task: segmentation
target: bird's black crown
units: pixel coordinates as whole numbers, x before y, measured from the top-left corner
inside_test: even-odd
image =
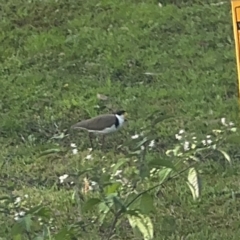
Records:
[[[118,111],[114,114],[120,115],[120,116],[125,114],[127,112],[125,110],[122,110]]]

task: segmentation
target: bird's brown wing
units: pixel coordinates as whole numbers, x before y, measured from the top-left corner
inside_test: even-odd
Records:
[[[84,120],[72,126],[72,128],[77,128],[89,130],[101,130],[105,128],[111,127],[116,122],[116,118],[114,114],[103,114],[105,115],[100,115],[94,118],[90,119]]]

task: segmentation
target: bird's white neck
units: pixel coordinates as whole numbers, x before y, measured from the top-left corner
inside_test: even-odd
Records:
[[[116,115],[118,114],[114,115],[118,118],[119,122],[119,127],[122,127],[124,122],[125,121],[124,116],[120,115]]]

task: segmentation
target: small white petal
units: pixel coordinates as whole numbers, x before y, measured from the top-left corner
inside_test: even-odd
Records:
[[[19,197],[18,196],[15,200],[14,204],[17,204],[21,202],[21,198]]]
[[[122,172],[122,170],[117,170],[115,174],[113,175],[115,176],[119,176]]]
[[[229,126],[234,126],[235,124],[233,122],[229,122]]]
[[[92,155],[90,154],[88,155],[87,155],[85,159],[89,160],[93,159]]]
[[[76,148],[77,147],[75,143],[71,143],[71,145],[69,145],[73,148]]]
[[[185,141],[184,144],[184,150],[187,151],[189,150],[189,145],[191,144],[187,141]]]
[[[65,174],[59,177],[60,183],[63,183],[64,181],[68,176],[69,175]]]
[[[23,212],[22,210],[20,213],[19,211],[19,216],[24,216],[25,214],[24,210]]]
[[[142,144],[141,149],[142,150],[146,149],[145,148]]]
[[[183,129],[179,130],[179,134],[183,134],[185,131],[186,130]]]
[[[195,149],[196,148],[196,144],[192,144],[191,147],[191,149]]]
[[[233,128],[231,128],[230,131],[235,132],[237,131],[237,128],[235,127]]]
[[[13,218],[15,219],[13,220],[18,221],[19,219],[19,217],[17,216]]]
[[[178,140],[181,140],[182,138],[182,136],[178,134],[175,134],[175,138]]]
[[[207,145],[206,140],[203,140],[201,141],[204,146],[206,146]]]
[[[196,136],[193,136],[192,139],[195,140],[196,140]]]
[[[156,141],[152,140],[149,145],[150,148],[151,146],[151,148],[155,146],[155,142]]]
[[[91,181],[91,186],[96,186],[97,184],[97,182],[93,181]]]
[[[207,135],[206,137],[207,139],[211,138],[211,135]]]
[[[221,118],[221,122],[224,126],[228,126],[228,124],[226,122],[226,118]]]
[[[137,134],[130,137],[133,139],[136,139],[140,136]]]
[[[76,148],[72,150],[72,152],[74,155],[78,153],[78,150]]]
[[[207,143],[209,146],[212,142],[212,140],[208,139],[207,142]]]
[[[27,198],[30,196],[27,194],[25,194],[24,197]]]

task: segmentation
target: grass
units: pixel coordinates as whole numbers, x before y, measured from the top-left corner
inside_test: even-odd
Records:
[[[131,136],[144,131],[149,139],[153,136],[157,143],[153,150],[146,153],[146,159],[163,158],[166,150],[171,149],[176,142],[174,135],[181,129],[186,129],[200,137],[210,133],[214,126],[210,122],[226,117],[237,125],[239,124],[237,100],[237,76],[230,7],[230,3],[216,6],[198,1],[169,2],[165,1],[162,8],[158,6],[156,1],[125,1],[107,0],[75,1],[69,0],[23,1],[11,0],[6,3],[0,0],[2,17],[0,37],[1,43],[0,54],[1,62],[0,71],[1,79],[0,96],[0,134],[1,196],[22,197],[21,206],[9,205],[2,213],[0,233],[0,239],[12,239],[15,209],[25,209],[41,204],[49,208],[49,218],[51,222],[44,223],[53,236],[67,225],[84,224],[85,230],[77,231],[78,239],[106,239],[111,221],[110,214],[99,229],[99,223],[91,223],[93,217],[100,216],[94,208],[83,214],[81,209],[85,200],[102,195],[97,191],[91,191],[86,194],[80,193],[86,173],[90,180],[104,185],[109,173],[114,173],[112,164],[125,160],[128,164],[120,167],[130,182],[137,181],[137,192],[150,187],[159,182],[159,178],[143,178],[138,168],[140,160],[139,156],[129,156],[129,152],[133,151],[139,140],[132,140]],[[154,202],[154,211],[148,211],[154,225],[155,239],[238,239],[239,231],[239,202],[228,194],[221,194],[224,190],[228,193],[237,192],[239,188],[239,150],[226,141],[223,145],[232,158],[233,167],[222,165],[218,155],[207,159],[198,166],[203,182],[202,196],[200,201],[194,201],[183,177],[167,182],[162,190],[150,192]],[[89,155],[89,143],[86,134],[68,131],[70,126],[81,119],[92,117],[100,113],[106,113],[119,109],[126,109],[129,115],[129,122],[122,132],[109,137],[106,149],[93,151],[91,160],[85,158]],[[141,235],[134,233],[125,219],[117,227],[111,239],[141,239]],[[34,239],[35,234],[40,234],[41,227],[37,225],[35,232],[22,234],[22,239]],[[59,177],[65,174],[70,175],[63,184],[59,184]],[[77,155],[72,153],[71,143],[76,143],[78,151]],[[109,97],[106,101],[98,99],[96,94],[103,94]],[[63,133],[65,137],[57,139],[52,137]],[[46,235],[43,239],[51,239]]]

